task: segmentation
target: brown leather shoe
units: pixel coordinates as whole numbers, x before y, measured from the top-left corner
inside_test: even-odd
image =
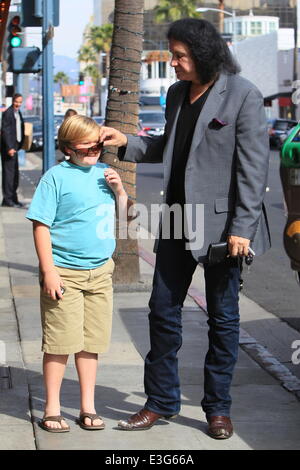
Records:
[[[155,424],[157,420],[164,417],[164,416],[143,408],[137,413],[133,415],[127,420],[120,420],[118,423],[118,427],[123,430],[131,431],[136,430],[146,430],[151,428]]]
[[[212,438],[219,439],[227,439],[231,437],[233,433],[233,426],[229,417],[225,416],[212,416],[207,419],[208,423],[208,433]]]

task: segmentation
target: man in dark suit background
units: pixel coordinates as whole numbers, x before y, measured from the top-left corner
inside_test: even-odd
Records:
[[[24,136],[24,124],[22,115],[20,109],[23,99],[21,94],[14,94],[12,105],[2,114],[1,135],[1,151],[2,173],[2,187],[3,197],[2,206],[13,207],[22,207],[23,205],[18,201],[17,190],[19,182],[18,150],[22,147]]]

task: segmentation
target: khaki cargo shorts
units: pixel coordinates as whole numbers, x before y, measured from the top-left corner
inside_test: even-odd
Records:
[[[63,281],[65,290],[62,300],[53,300],[41,290],[40,300],[43,335],[42,344],[42,351],[51,354],[71,354],[82,351],[93,353],[101,353],[107,350],[110,342],[112,321],[113,298],[112,277],[115,262],[110,258],[106,263],[97,268],[90,270],[76,270],[55,266]]]

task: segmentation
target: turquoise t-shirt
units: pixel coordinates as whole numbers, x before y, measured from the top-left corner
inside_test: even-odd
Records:
[[[112,255],[115,249],[115,198],[113,192],[105,181],[104,172],[107,165],[102,163],[89,167],[81,167],[73,164],[68,161],[64,161],[48,170],[41,179],[35,193],[26,216],[29,220],[36,220],[50,227],[52,246],[52,252],[55,265],[73,269],[94,269],[106,262]]]

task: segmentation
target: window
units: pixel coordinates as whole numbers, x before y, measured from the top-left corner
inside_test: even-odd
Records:
[[[251,35],[258,35],[262,34],[262,23],[258,21],[251,21],[251,29],[250,31]]]
[[[242,23],[239,21],[235,21],[237,22],[233,23],[233,27],[235,28],[235,31],[234,31],[236,35],[242,35]]]
[[[160,62],[158,63],[159,69],[159,78],[166,78],[166,62]]]
[[[147,66],[148,77],[146,78],[151,79],[152,77],[152,63],[149,63]]]

